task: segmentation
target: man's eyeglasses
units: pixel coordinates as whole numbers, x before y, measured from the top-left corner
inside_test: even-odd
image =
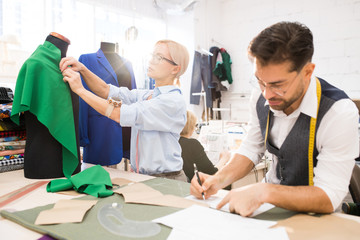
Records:
[[[258,80],[256,76],[253,76],[252,80],[250,82],[251,85],[256,88],[261,90],[261,92],[263,92],[267,89],[266,88],[271,90],[274,93],[282,97],[282,95],[283,97],[290,88],[293,82],[295,82],[295,78],[299,75],[300,71],[292,80],[290,83],[291,84],[285,84],[285,85],[289,85],[286,90],[283,89],[284,85],[284,84],[281,85],[283,86],[273,86],[269,85],[269,87],[267,84],[260,80]],[[285,81],[288,82],[290,81]]]
[[[171,64],[175,66],[179,65],[177,64],[173,61],[169,59],[164,57],[157,54],[152,54],[150,55],[150,59],[154,64],[158,64],[163,60],[164,60]]]

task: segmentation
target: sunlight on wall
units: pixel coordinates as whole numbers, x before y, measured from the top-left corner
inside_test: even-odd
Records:
[[[155,42],[166,37],[166,24],[161,15],[156,13],[151,17],[146,17],[142,14],[137,12],[134,2],[122,1],[117,1],[119,8],[89,1],[83,0],[0,0],[1,23],[0,30],[0,80],[2,85],[14,87],[17,74],[23,63],[38,46],[43,43],[50,32],[58,32],[71,40],[67,55],[77,58],[82,54],[93,53],[99,49],[101,41],[119,43],[119,54],[132,62],[137,83],[139,88],[147,88],[148,80],[146,76],[147,56],[152,49]],[[139,31],[136,40],[127,41],[125,35],[127,29],[133,26]],[[15,43],[3,40],[9,36],[13,36],[19,41]],[[148,7],[152,7],[152,3],[148,1]]]

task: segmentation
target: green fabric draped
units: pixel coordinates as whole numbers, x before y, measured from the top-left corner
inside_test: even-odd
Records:
[[[67,190],[72,189],[80,193],[85,193],[91,195],[95,197],[105,197],[113,195],[113,191],[106,188],[112,188],[111,178],[108,172],[104,168],[99,165],[94,166],[89,168],[75,175],[68,179],[56,179],[51,181],[47,186],[47,192],[55,192]]]
[[[19,124],[19,113],[26,111],[33,113],[42,124],[48,128],[50,133],[62,146],[63,174],[68,179],[56,179],[51,181],[47,186],[47,192],[53,192],[74,189],[78,192],[88,194],[97,197],[104,197],[112,195],[113,191],[106,189],[112,187],[111,179],[108,172],[103,169],[100,165],[92,167],[71,177],[79,163],[78,158],[78,151],[76,141],[76,136],[73,111],[70,88],[67,83],[63,82],[63,77],[59,69],[59,65],[61,58],[61,52],[56,46],[46,40],[45,43],[39,46],[31,56],[26,60],[21,69],[17,78],[11,118],[15,123]]]
[[[15,123],[19,124],[19,113],[26,111],[33,113],[42,124],[48,128],[50,133],[62,146],[63,173],[65,177],[70,178],[79,163],[78,158],[78,151],[76,141],[75,128],[72,104],[70,89],[67,83],[63,82],[63,77],[59,68],[59,64],[61,57],[61,52],[56,46],[46,40],[44,44],[39,46],[35,51],[25,62],[21,68],[17,79],[13,104],[11,118]]]

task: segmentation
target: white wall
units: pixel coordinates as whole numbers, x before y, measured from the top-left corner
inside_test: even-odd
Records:
[[[313,32],[315,43],[315,52],[313,60],[316,65],[315,74],[325,79],[334,85],[343,89],[352,97],[360,98],[360,85],[356,79],[360,79],[360,0],[305,0],[301,1],[287,0],[254,0],[250,1],[238,0],[199,0],[194,10],[181,15],[167,15],[154,7],[152,1],[146,0],[121,1],[107,0],[106,6],[124,14],[128,13],[138,19],[152,18],[165,23],[162,26],[155,24],[157,28],[161,28],[165,25],[165,34],[161,34],[156,39],[165,37],[182,43],[188,48],[190,55],[190,61],[188,69],[181,79],[181,87],[189,109],[194,110],[200,118],[203,109],[202,105],[189,105],[191,79],[194,49],[200,47],[207,49],[214,45],[225,48],[231,56],[233,62],[232,71],[234,81],[228,92],[223,92],[222,107],[229,107],[231,103],[232,113],[232,119],[248,121],[247,103],[251,87],[248,82],[252,73],[252,67],[247,58],[246,51],[248,44],[254,36],[266,27],[276,22],[284,20],[291,21],[299,21],[307,25]],[[67,26],[80,32],[80,40],[86,38],[86,43],[92,43],[89,49],[79,51],[84,52],[96,51],[99,45],[99,40],[92,40],[95,34],[80,30],[85,24],[76,17],[73,24]],[[10,69],[8,65],[0,69],[0,72],[6,70],[6,74],[0,74],[0,81],[3,86],[8,82],[14,85],[18,69]],[[85,45],[81,42],[77,42],[73,34],[65,35],[73,40],[68,54],[77,55],[77,51]],[[52,30],[47,27],[43,34],[31,35],[31,39],[36,39],[36,44],[42,43],[47,33]],[[15,59],[21,63],[24,59],[14,46],[11,52],[10,60]],[[100,3],[94,0],[81,0],[85,3]],[[30,54],[35,48],[23,49]],[[230,116],[226,112],[222,114],[227,120]],[[35,0],[40,3],[45,0]],[[76,0],[66,0],[71,2]],[[18,68],[22,65],[18,64]]]
[[[60,1],[40,0],[29,1],[25,0],[2,0],[3,9],[0,8],[0,16],[4,22],[3,36],[0,36],[0,86],[10,87],[14,90],[18,73],[23,63],[39,45],[43,43],[49,32],[55,31],[72,40],[66,55],[78,58],[81,54],[95,52],[99,49],[101,41],[110,42],[118,42],[120,50],[119,54],[132,62],[138,88],[146,88],[146,58],[152,50],[154,44],[157,40],[168,38],[175,39],[193,50],[193,16],[191,12],[182,15],[168,16],[160,9],[156,8],[153,1],[145,0],[64,0]],[[125,41],[125,30],[134,25],[138,30],[138,39],[134,42]],[[13,36],[17,39],[17,44],[4,42],[4,37]],[[184,76],[184,93],[189,92],[186,79],[189,79],[189,70]]]
[[[351,97],[360,99],[360,0],[304,0],[300,1],[288,0],[254,0],[250,1],[240,0],[202,0],[195,8],[195,45],[199,45],[209,48],[214,45],[225,48],[231,56],[232,62],[232,73],[234,81],[228,92],[223,92],[222,107],[228,107],[231,102],[233,108],[239,108],[240,112],[231,114],[235,119],[246,120],[246,99],[251,88],[249,82],[252,71],[252,67],[247,57],[246,52],[249,42],[263,29],[279,21],[298,21],[308,26],[313,31],[315,50],[313,61],[316,65],[315,75],[323,78],[332,84],[344,90]],[[245,99],[240,97],[245,95]]]
[[[189,107],[190,97],[190,89],[192,70],[193,61],[194,41],[194,24],[193,22],[194,16],[193,12],[188,12],[181,15],[175,15],[165,16],[165,19],[167,27],[167,38],[178,42],[184,45],[188,49],[190,60],[188,67],[186,71],[180,78],[181,89],[187,104]]]

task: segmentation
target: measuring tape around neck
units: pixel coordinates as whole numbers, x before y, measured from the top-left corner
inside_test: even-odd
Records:
[[[317,117],[315,118],[311,118],[310,123],[309,135],[308,156],[308,165],[309,185],[312,186],[314,185],[313,180],[313,156],[315,141],[315,131],[316,127]],[[317,77],[316,80],[316,84],[317,104],[317,116],[318,114],[321,97],[321,86],[320,82]],[[266,144],[268,136],[269,127],[270,109],[268,113],[266,128],[265,139],[264,146],[265,144],[265,151],[266,149]]]

